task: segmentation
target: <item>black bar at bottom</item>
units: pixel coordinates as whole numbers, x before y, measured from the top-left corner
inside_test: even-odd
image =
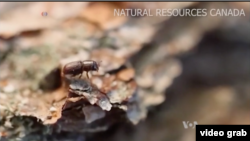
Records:
[[[196,141],[202,141],[214,139],[221,139],[231,141],[250,141],[250,125],[196,125]]]

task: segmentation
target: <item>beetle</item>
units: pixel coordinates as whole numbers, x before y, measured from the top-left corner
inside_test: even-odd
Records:
[[[73,77],[78,75],[80,74],[79,78],[81,78],[83,72],[86,71],[87,76],[88,80],[89,78],[88,72],[91,71],[98,71],[99,69],[99,65],[96,61],[90,60],[86,60],[82,61],[77,61],[71,62],[65,65],[63,69],[63,74],[66,75]]]

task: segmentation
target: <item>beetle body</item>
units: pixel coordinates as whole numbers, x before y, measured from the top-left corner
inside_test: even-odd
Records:
[[[74,77],[78,75],[80,75],[79,78],[81,78],[83,72],[86,71],[87,75],[88,80],[89,79],[88,72],[91,71],[97,71],[99,70],[99,66],[96,61],[90,60],[87,60],[83,61],[77,61],[71,62],[65,65],[63,69],[63,74],[66,76]]]

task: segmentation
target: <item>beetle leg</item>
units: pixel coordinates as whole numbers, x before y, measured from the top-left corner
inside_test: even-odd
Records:
[[[82,72],[79,77],[79,80],[81,78],[82,74]]]
[[[87,78],[89,79],[88,70],[86,73]]]

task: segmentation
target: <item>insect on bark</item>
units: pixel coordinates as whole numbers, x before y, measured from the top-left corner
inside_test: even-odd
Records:
[[[71,62],[65,65],[63,69],[63,74],[69,76],[74,77],[78,75],[80,75],[79,78],[81,78],[83,72],[85,71],[88,79],[89,79],[89,77],[88,72],[91,71],[98,71],[99,69],[99,63],[95,62],[97,61],[89,60],[85,60],[83,61],[77,61]]]

